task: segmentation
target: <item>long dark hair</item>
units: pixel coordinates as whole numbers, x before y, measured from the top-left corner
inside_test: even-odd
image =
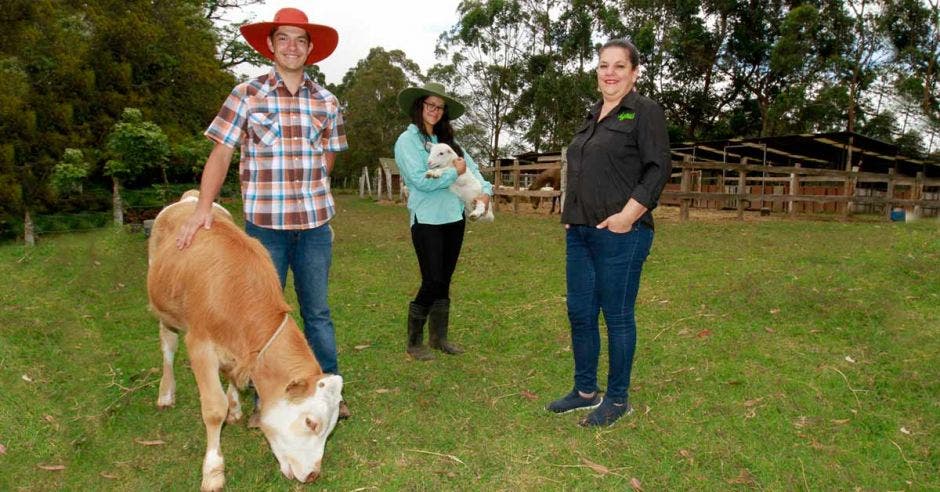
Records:
[[[463,157],[464,153],[462,149],[454,140],[454,131],[450,121],[449,110],[445,102],[445,107],[441,118],[433,127],[434,135],[438,137],[438,142],[448,144],[456,152],[458,156]],[[424,96],[416,99],[412,105],[411,114],[411,120],[418,128],[420,133],[425,136],[429,142],[431,135],[427,134],[423,117],[423,105],[425,101],[429,96]]]

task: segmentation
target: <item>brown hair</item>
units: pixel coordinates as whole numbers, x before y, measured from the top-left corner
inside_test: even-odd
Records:
[[[625,39],[611,39],[602,45],[597,52],[599,56],[607,48],[615,47],[623,49],[627,51],[629,60],[634,69],[638,67],[640,63],[638,51],[633,43]]]

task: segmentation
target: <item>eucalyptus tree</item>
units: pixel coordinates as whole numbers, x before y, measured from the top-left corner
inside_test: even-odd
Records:
[[[512,129],[507,127],[507,117],[524,82],[520,68],[525,59],[529,43],[528,31],[520,20],[523,15],[521,3],[516,1],[494,0],[490,1],[465,1],[460,3],[457,11],[460,18],[456,24],[440,35],[437,47],[438,56],[445,58],[448,63],[431,68],[430,76],[456,89],[467,103],[467,114],[464,119],[481,128],[486,145],[473,144],[482,147],[491,162],[505,152],[503,136],[512,135]],[[466,121],[461,121],[461,126],[467,126]]]
[[[932,153],[934,140],[940,133],[940,81],[938,81],[938,59],[940,59],[940,0],[881,0],[884,9],[883,28],[893,52],[892,65],[894,72],[896,90],[903,99],[916,102],[920,108],[923,131],[931,135],[928,151]],[[909,136],[904,139],[904,145],[912,150],[919,150],[910,144],[916,139]]]
[[[848,16],[846,10],[829,9],[825,15],[834,27],[832,39],[836,41],[828,53],[833,61],[834,86],[848,87],[847,100],[845,106],[845,130],[852,132],[856,131],[859,121],[866,118],[863,102],[869,89],[883,71],[888,61],[884,54],[886,50],[885,37],[881,28],[884,12],[874,0],[845,0],[846,7],[852,12]]]
[[[349,150],[339,154],[332,174],[334,180],[356,177],[363,166],[375,166],[379,157],[390,156],[397,137],[405,128],[409,120],[398,108],[397,94],[412,83],[413,77],[422,78],[420,67],[399,50],[387,51],[380,47],[370,49],[369,54],[346,73],[336,93],[342,104],[348,140],[350,144]]]
[[[900,79],[910,79],[909,83],[919,90],[919,101],[924,113],[935,119],[940,118],[937,114],[940,109],[940,82],[938,82],[938,57],[940,57],[940,0],[882,0],[884,11],[883,27],[895,52],[894,58]]]
[[[806,46],[798,41],[798,36],[794,33],[794,46],[782,45],[772,61],[775,44],[780,36],[780,29],[785,23],[788,12],[787,6],[782,0],[760,1],[738,1],[730,13],[729,20],[731,24],[727,46],[720,63],[730,83],[730,87],[739,95],[741,108],[754,107],[759,113],[760,126],[755,128],[743,128],[744,136],[761,136],[774,134],[774,122],[771,117],[785,114],[783,107],[772,108],[772,104],[780,93],[787,89],[793,90],[794,79],[805,73],[801,70],[803,61],[799,53]],[[800,10],[786,25],[791,30],[799,30],[797,15],[804,19],[809,16],[808,10]]]
[[[726,54],[732,22],[738,3],[718,0],[619,0],[611,3],[607,10],[619,13],[617,22],[606,21],[609,34],[618,37],[626,37],[634,42],[641,56],[641,75],[637,83],[638,89],[661,104],[666,114],[672,140],[727,136],[727,125],[722,125],[722,117],[740,97],[740,92],[728,83],[727,75],[721,72],[720,62]]]
[[[219,69],[230,70],[236,66],[245,63],[258,66],[265,66],[270,62],[244,41],[239,29],[243,25],[255,19],[246,18],[233,22],[229,21],[229,15],[235,12],[239,12],[249,6],[262,4],[264,0],[202,0],[203,15],[213,26],[217,40]]]
[[[827,85],[824,77],[825,59],[819,56],[818,48],[821,44],[820,35],[825,32],[823,17],[815,6],[807,3],[792,8],[785,12],[776,38],[771,40],[766,74],[752,78],[753,86],[746,83],[749,88],[762,87],[764,99],[760,99],[763,119],[761,135],[774,135],[805,132],[819,130],[808,126],[821,121],[812,121],[805,117],[807,112],[816,110],[815,116],[821,120],[827,116],[822,107],[814,104],[821,88]],[[844,101],[836,107],[844,107]]]

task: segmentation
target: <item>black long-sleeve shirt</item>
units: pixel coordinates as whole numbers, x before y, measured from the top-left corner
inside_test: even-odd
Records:
[[[649,209],[638,219],[653,228],[652,210],[656,207],[661,192],[671,173],[669,142],[664,113],[657,103],[633,90],[601,120],[597,121],[602,102],[595,103],[567,149],[567,176],[566,197],[561,223],[594,226],[622,210],[631,197]]]

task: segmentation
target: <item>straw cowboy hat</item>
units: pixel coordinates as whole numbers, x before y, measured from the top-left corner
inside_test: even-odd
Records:
[[[459,118],[465,111],[464,104],[454,97],[446,93],[443,85],[438,83],[430,82],[421,87],[410,87],[403,90],[399,93],[398,98],[399,105],[401,109],[406,115],[410,115],[415,100],[427,96],[436,96],[442,98],[445,102],[448,115],[451,120]]]
[[[277,11],[272,22],[263,22],[243,25],[239,28],[247,43],[262,55],[269,59],[274,60],[274,54],[268,46],[267,39],[273,30],[280,26],[292,26],[300,28],[306,31],[312,45],[312,49],[304,64],[309,65],[326,58],[334,51],[338,43],[338,34],[336,30],[328,26],[309,23],[306,14],[300,10],[293,8],[283,8]]]

